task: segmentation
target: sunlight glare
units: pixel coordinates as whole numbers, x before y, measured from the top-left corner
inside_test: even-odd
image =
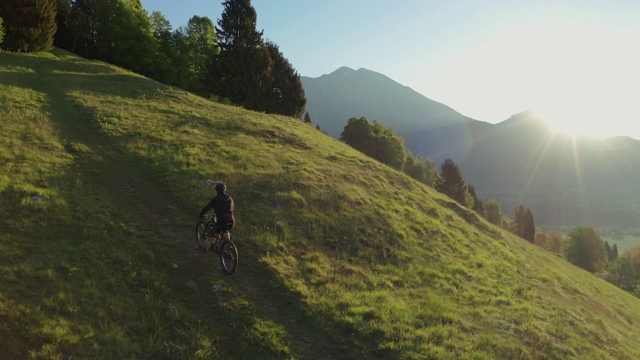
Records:
[[[634,45],[640,42],[640,38],[603,25],[574,23],[545,23],[522,26],[500,34],[466,54],[456,65],[464,68],[465,72],[443,73],[444,77],[464,80],[466,87],[462,89],[454,81],[449,89],[450,95],[465,99],[467,107],[460,106],[462,113],[483,112],[490,115],[492,109],[508,107],[514,111],[501,119],[492,118],[493,122],[506,120],[508,116],[527,109],[533,110],[545,118],[558,131],[576,135],[607,137],[625,135],[640,139],[640,126],[635,97],[639,93],[640,75],[640,48]],[[493,98],[495,102],[487,103],[486,98]],[[481,92],[488,96],[480,97],[476,95]]]

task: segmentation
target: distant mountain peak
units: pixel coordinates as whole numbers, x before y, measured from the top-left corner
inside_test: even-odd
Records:
[[[342,66],[330,74],[328,75],[335,76],[346,76],[351,74],[355,72],[355,70],[346,66]]]

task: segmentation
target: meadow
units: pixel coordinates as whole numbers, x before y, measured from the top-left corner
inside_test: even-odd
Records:
[[[640,359],[640,300],[491,224],[434,190],[365,156],[298,119],[258,113],[204,99],[99,61],[84,60],[61,50],[33,55],[0,53],[0,347],[0,359],[577,359]],[[220,270],[218,259],[197,249],[193,235],[197,214],[213,194],[212,183],[225,182],[237,206],[237,224],[232,233],[241,257],[237,273],[229,277]]]

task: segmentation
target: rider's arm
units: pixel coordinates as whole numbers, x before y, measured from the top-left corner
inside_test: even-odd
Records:
[[[199,218],[202,218],[205,214],[207,212],[213,208],[213,198],[201,211],[199,215]]]

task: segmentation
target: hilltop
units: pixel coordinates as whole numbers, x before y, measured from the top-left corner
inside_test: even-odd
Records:
[[[346,359],[350,358],[421,359],[640,359],[640,300],[487,222],[432,189],[361,154],[297,119],[258,113],[212,102],[110,65],[56,50],[36,55],[0,54],[0,274],[0,358],[201,359]],[[240,252],[240,269],[232,276],[223,275],[215,257],[197,250],[193,237],[194,218],[212,194],[211,183],[226,182],[236,203],[238,222],[232,233]]]

